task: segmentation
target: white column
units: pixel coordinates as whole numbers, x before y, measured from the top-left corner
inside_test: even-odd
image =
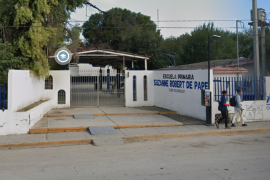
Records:
[[[147,70],[147,59],[145,59],[145,70]]]
[[[134,68],[134,61],[132,61],[132,68]]]
[[[125,69],[125,56],[123,56],[123,69]]]

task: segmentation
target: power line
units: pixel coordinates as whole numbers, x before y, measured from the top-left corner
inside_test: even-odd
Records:
[[[18,28],[20,27],[24,28],[29,27],[48,27],[53,28],[53,26],[1,26],[4,27]],[[199,28],[197,27],[182,27],[178,26],[180,27],[158,27],[161,28],[165,28],[180,29],[190,29]],[[132,27],[136,27],[138,26],[131,26],[127,27],[103,27],[101,28],[112,29],[123,29]],[[237,27],[215,27],[218,28],[225,28],[230,29],[234,29]],[[149,27],[137,27],[139,28],[157,28],[154,26],[147,26]],[[238,28],[244,29],[246,28],[240,27]],[[85,29],[84,27],[83,29]],[[96,27],[95,29],[97,29]]]
[[[227,19],[229,20],[171,20],[155,21],[152,22],[203,22],[207,21],[214,22],[234,22],[237,20],[231,20]],[[89,20],[84,21],[72,19],[75,21],[68,21],[71,22],[85,22]],[[252,21],[250,20],[240,20],[243,21]],[[266,19],[266,20],[270,20],[270,19]]]
[[[162,21],[158,21],[161,22],[196,22],[211,21],[222,21],[220,22],[225,21],[232,21],[233,22],[237,20],[164,20]],[[244,21],[251,21],[249,20],[241,20]]]

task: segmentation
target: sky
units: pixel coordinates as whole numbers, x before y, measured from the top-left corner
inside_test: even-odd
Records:
[[[159,10],[159,21],[186,20],[202,20],[204,21],[178,22],[159,22],[159,26],[161,30],[161,34],[166,38],[173,36],[177,37],[183,34],[191,32],[194,28],[185,28],[188,27],[196,27],[212,20],[234,20],[232,21],[214,21],[216,27],[223,28],[235,32],[236,20],[243,20],[245,28],[249,30],[250,26],[248,24],[250,17],[250,11],[252,8],[252,0],[87,0],[102,10],[105,11],[115,7],[125,8],[135,12],[150,16],[152,21],[157,21],[157,10]],[[99,12],[92,8],[88,8],[82,7],[71,14],[71,21],[75,20],[82,21],[88,20],[90,15]],[[270,0],[257,0],[257,7],[265,9],[268,19],[270,19]],[[163,27],[181,27],[179,28],[161,28]],[[84,23],[80,22],[81,26]]]

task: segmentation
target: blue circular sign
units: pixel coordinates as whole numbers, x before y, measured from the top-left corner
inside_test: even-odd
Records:
[[[61,65],[65,65],[69,63],[71,59],[72,58],[71,53],[68,49],[64,48],[60,48],[62,49],[58,49],[55,54],[55,59],[57,63]]]
[[[61,51],[59,51],[57,55],[58,60],[62,62],[64,62],[68,61],[69,57],[69,53],[67,51],[63,50]]]

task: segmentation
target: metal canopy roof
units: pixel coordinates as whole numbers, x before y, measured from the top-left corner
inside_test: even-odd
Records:
[[[79,56],[79,62],[90,63],[88,64],[97,65],[109,65],[118,62],[129,61],[133,61],[142,59],[143,60],[148,60],[149,58],[149,56],[145,56],[131,53],[118,51],[107,49],[100,49],[92,48],[94,49],[90,49],[77,52],[77,56]],[[51,56],[48,58],[52,58],[55,56]]]

